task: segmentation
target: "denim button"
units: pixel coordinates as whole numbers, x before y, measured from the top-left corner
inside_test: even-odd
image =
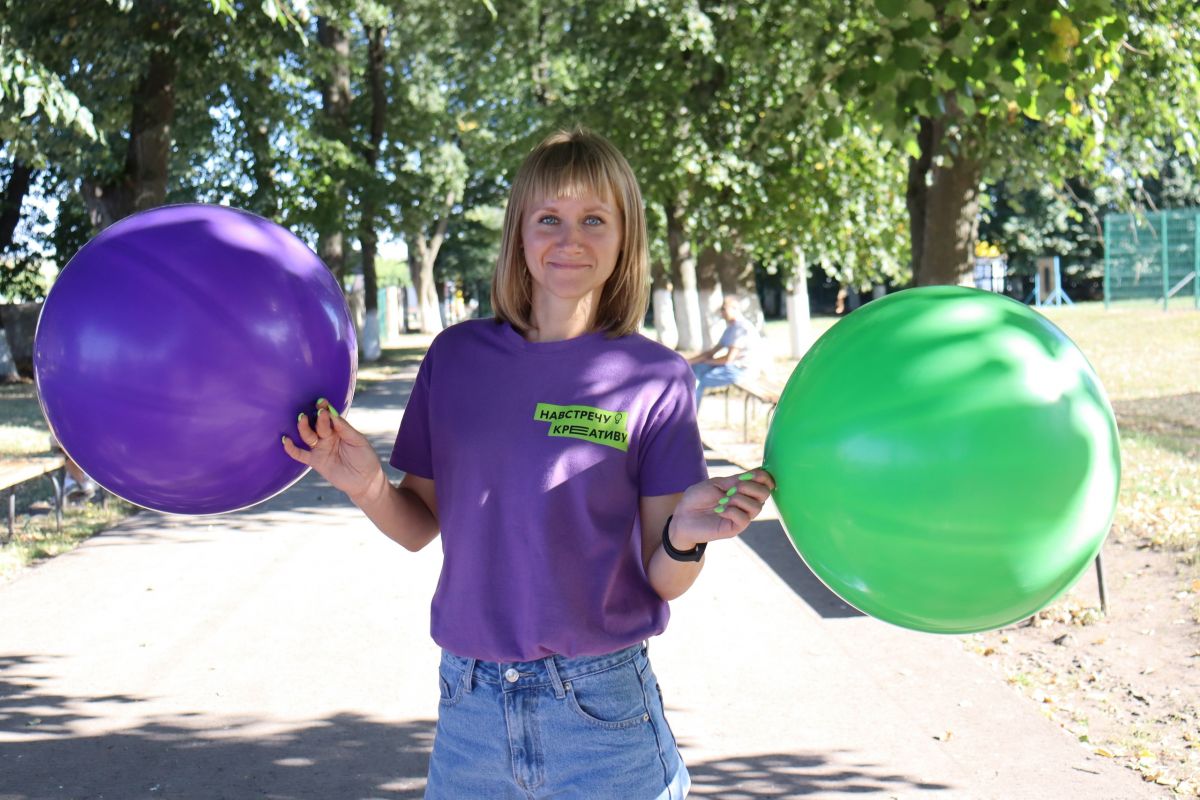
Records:
[[[509,668],[504,674],[505,679],[510,683],[514,683],[518,681],[520,676],[518,671],[513,668]]]

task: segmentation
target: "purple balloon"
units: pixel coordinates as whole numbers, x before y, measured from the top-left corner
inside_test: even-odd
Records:
[[[352,401],[357,367],[357,339],[343,293],[327,267],[298,237],[271,221],[228,207],[190,204],[157,208],[123,219],[100,233],[71,259],[46,298],[35,337],[34,368],[43,413],[66,453],[105,489],[136,504],[163,512],[198,515],[220,513],[247,507],[279,493],[299,479],[307,469],[284,454],[280,436],[294,433],[298,413],[311,411],[320,396],[344,413]]]

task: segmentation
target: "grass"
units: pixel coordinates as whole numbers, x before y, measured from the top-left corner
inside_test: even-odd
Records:
[[[1107,312],[1100,303],[1050,309],[1045,314],[1069,335],[1091,361],[1112,401],[1117,418],[1122,448],[1122,483],[1113,535],[1136,538],[1142,544],[1184,553],[1194,561],[1200,557],[1200,339],[1200,311],[1182,309],[1164,312],[1156,303],[1115,304]]]
[[[43,418],[37,398],[35,385],[31,382],[0,384],[0,421],[0,457],[50,455],[50,444],[48,429]]]
[[[17,512],[12,540],[0,545],[0,583],[10,580],[27,566],[70,550],[86,539],[115,524],[136,510],[132,505],[114,498],[103,504],[96,502],[64,508],[61,530],[56,524],[53,508],[54,489],[49,476],[27,482],[18,487],[15,495]],[[0,384],[0,452],[0,459],[52,455],[48,429],[38,403],[35,385],[31,382]],[[4,521],[0,523],[0,542],[7,536],[7,505],[5,501]],[[7,491],[0,495],[7,502]]]
[[[81,542],[110,527],[136,511],[135,506],[111,497],[106,504],[89,503],[80,507],[68,507],[64,512],[61,530],[57,530],[52,506],[48,498],[52,493],[48,488],[40,489],[36,486],[43,481],[30,482],[18,492],[18,500],[23,512],[17,519],[18,524],[12,540],[0,547],[0,584],[13,578],[28,566],[71,550]],[[8,535],[5,529],[0,537]]]

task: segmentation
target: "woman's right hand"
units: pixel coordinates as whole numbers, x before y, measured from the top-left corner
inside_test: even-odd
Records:
[[[381,478],[386,481],[379,457],[365,436],[348,423],[326,400],[322,399],[317,402],[318,411],[315,425],[310,424],[307,414],[300,414],[297,424],[299,438],[308,448],[300,448],[286,435],[282,440],[285,452],[293,459],[312,468],[336,488],[353,498],[360,497],[377,485]]]

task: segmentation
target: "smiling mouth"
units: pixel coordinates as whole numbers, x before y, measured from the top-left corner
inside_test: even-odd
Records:
[[[558,269],[569,269],[571,270],[584,269],[588,268],[589,264],[581,264],[557,262],[547,262],[547,266]]]

